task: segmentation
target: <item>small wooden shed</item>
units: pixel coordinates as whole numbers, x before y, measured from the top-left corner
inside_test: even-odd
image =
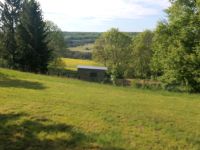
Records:
[[[82,80],[92,81],[99,82],[104,81],[106,77],[107,67],[103,67],[89,66],[83,66],[79,65],[78,67],[77,65],[78,74],[78,78]]]

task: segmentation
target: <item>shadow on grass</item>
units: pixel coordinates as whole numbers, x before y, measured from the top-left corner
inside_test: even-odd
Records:
[[[20,88],[31,89],[38,90],[45,89],[45,86],[42,86],[44,85],[38,82],[34,82],[22,80],[11,78],[10,77],[0,73],[0,87],[4,87],[9,88],[9,87]]]
[[[0,114],[0,150],[21,150],[25,149],[32,150],[81,150],[85,149],[86,150],[90,149],[101,150],[123,150],[123,149],[112,147],[102,147],[97,146],[93,147],[91,143],[96,142],[90,137],[86,136],[86,135],[75,130],[72,126],[64,124],[59,124],[55,123],[50,120],[43,118],[38,119],[31,117],[26,114]]]
[[[84,134],[74,131],[72,126],[70,126],[63,124],[54,124],[49,120],[45,119],[39,120],[35,119],[31,119],[25,120],[28,116],[25,114],[3,114],[5,115],[0,115],[0,148],[2,150],[21,150],[25,149],[36,150],[48,150],[67,149],[65,148],[71,149],[75,148],[78,145],[82,143],[85,138],[86,138]],[[39,135],[43,135],[40,139]]]

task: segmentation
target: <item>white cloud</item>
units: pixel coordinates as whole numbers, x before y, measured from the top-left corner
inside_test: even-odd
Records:
[[[73,24],[73,26],[77,26],[81,24],[86,25],[91,24],[95,25],[99,25],[106,21],[109,21],[119,19],[139,19],[149,16],[154,16],[160,13],[160,10],[167,8],[169,5],[168,0],[55,0],[38,0],[41,4],[44,14],[45,18],[53,21],[62,27],[63,27],[65,23],[65,27],[69,25],[69,24]]]
[[[66,19],[83,18],[97,18],[101,20],[114,19],[122,18],[127,19],[132,19],[144,17],[144,16],[155,15],[159,13],[157,9],[143,6],[143,4],[147,4],[158,5],[163,8],[167,6],[168,5],[167,0],[55,0],[39,0],[40,3],[46,16],[49,15],[56,15],[65,16]]]
[[[154,16],[158,15],[161,11],[169,6],[169,4],[168,0],[37,0],[40,2],[42,9],[43,10],[45,19],[51,20],[63,28],[71,25],[72,26],[88,25],[91,24],[96,25],[100,25],[106,22],[106,21],[110,21],[120,19],[141,19],[150,16]]]
[[[143,4],[158,6],[162,8],[163,9],[167,9],[165,8],[169,7],[169,3],[170,5],[169,0],[124,0],[126,1],[134,3],[138,3]]]

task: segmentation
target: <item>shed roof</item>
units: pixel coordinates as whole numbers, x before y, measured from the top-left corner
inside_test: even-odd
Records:
[[[107,71],[109,69],[107,67],[103,67],[91,66],[86,66],[78,65],[77,68],[79,69],[83,69],[96,70],[102,70]]]

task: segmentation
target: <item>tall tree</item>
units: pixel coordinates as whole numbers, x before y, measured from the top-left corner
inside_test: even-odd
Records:
[[[134,71],[134,75],[137,77],[142,78],[150,78],[151,74],[150,61],[151,63],[152,55],[152,46],[153,32],[148,30],[146,30],[135,37],[132,44],[132,48],[133,52],[132,51],[133,56],[132,61],[132,66]]]
[[[1,51],[3,51],[2,56],[7,60],[9,68],[16,68],[17,53],[16,51],[17,47],[16,40],[16,26],[18,25],[19,21],[19,15],[21,10],[22,0],[5,0],[5,2],[4,3],[0,2],[0,23],[1,21],[0,27],[0,31],[2,34],[1,39],[2,47]]]
[[[47,36],[47,31],[45,27],[45,22],[43,21],[42,12],[39,3],[34,0],[25,0],[23,4],[23,10],[20,16],[20,23],[17,28],[17,31],[18,47],[20,55],[19,60],[20,68],[26,71],[35,72],[45,73],[47,70],[48,62],[50,61],[51,55],[51,49],[50,51],[48,47]]]
[[[154,55],[152,64],[154,71],[162,70],[158,72],[163,74],[161,79],[168,85],[176,85],[186,87],[187,90],[191,92],[200,92],[200,54],[199,50],[200,44],[200,1],[194,0],[171,0],[171,7],[166,11],[168,15],[168,20],[164,22],[159,23],[158,28],[156,29],[154,41],[155,41],[154,50]]]
[[[131,49],[130,46],[131,42],[131,38],[127,35],[124,33],[118,31],[120,30],[112,28],[114,29],[109,30],[109,31],[102,34],[99,39],[96,40],[95,46],[93,54],[95,59],[100,62],[104,64],[106,66],[110,68],[111,72],[111,73],[114,77],[115,78],[122,78],[124,77],[127,70],[127,68],[129,65]]]
[[[4,67],[4,63],[5,61],[3,57],[4,53],[3,48],[2,37],[3,35],[0,31],[0,67]]]

